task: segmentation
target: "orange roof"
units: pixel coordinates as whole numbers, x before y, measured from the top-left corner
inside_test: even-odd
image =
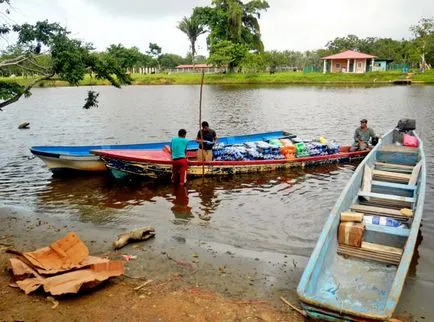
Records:
[[[328,59],[369,59],[377,57],[372,55],[371,55],[354,51],[350,50],[348,50],[337,54],[324,57],[320,58],[323,60]]]
[[[193,65],[179,65],[175,67],[181,69],[186,68],[210,68],[214,66],[211,64],[207,65],[209,64],[197,64]]]

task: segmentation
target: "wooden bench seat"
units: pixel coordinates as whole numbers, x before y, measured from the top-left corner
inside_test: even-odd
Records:
[[[403,250],[399,248],[391,247],[379,244],[370,243],[366,242],[362,242],[362,246],[360,248],[344,245],[338,245],[337,253],[341,255],[376,261],[381,262],[387,264],[399,265],[401,258]]]
[[[375,180],[384,181],[398,183],[408,184],[411,177],[411,175],[410,174],[394,172],[378,170],[373,170],[372,172],[374,181]]]
[[[410,218],[412,218],[412,216],[408,216],[404,214],[399,210],[401,209],[393,209],[381,207],[372,206],[360,204],[354,204],[350,207],[352,211],[362,213],[368,215],[376,215],[389,217],[395,219],[402,221],[406,221]]]
[[[394,195],[360,191],[358,195],[363,198],[370,202],[378,204],[383,204],[387,206],[394,206],[404,208],[412,208],[416,200],[414,197],[407,197]]]
[[[414,167],[412,166],[397,164],[388,163],[382,162],[375,162],[375,168],[376,170],[387,171],[391,172],[404,173],[411,174],[413,170]]]

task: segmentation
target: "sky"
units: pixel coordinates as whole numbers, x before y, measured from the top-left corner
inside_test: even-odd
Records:
[[[212,0],[11,0],[13,5],[11,12],[7,17],[3,14],[2,19],[15,23],[34,22],[47,19],[51,22],[57,22],[69,29],[74,37],[93,44],[99,50],[105,50],[109,45],[120,43],[127,47],[137,46],[142,52],[146,51],[150,42],[157,43],[165,53],[171,53],[185,56],[189,50],[189,42],[186,36],[175,26],[185,16],[190,16],[194,7],[210,5]],[[434,0],[366,0],[362,1],[346,0],[268,0],[270,8],[261,14],[260,25],[265,50],[294,50],[303,51],[324,48],[328,41],[350,34],[354,34],[361,38],[370,37],[389,37],[394,39],[411,38],[409,27],[417,23],[420,17],[434,17]],[[207,55],[206,35],[201,35],[198,41],[197,53]]]

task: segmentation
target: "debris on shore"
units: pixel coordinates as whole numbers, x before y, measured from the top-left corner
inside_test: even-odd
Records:
[[[113,277],[123,275],[124,271],[124,267],[122,261],[111,261],[105,258],[90,256],[88,248],[75,233],[71,232],[64,237],[51,244],[50,246],[39,249],[32,252],[21,252],[13,250],[6,251],[16,256],[10,259],[13,274],[16,280],[16,284],[27,294],[31,293],[42,286],[44,291],[53,295],[58,295],[70,293],[76,293],[83,289],[95,287],[103,281]]]
[[[135,241],[144,241],[151,238],[155,237],[155,230],[153,227],[147,226],[125,233],[119,235],[118,238],[113,244],[114,249],[119,249],[123,247],[129,243]]]

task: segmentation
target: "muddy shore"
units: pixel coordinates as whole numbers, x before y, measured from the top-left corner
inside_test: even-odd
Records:
[[[2,268],[0,280],[1,290],[0,311],[4,312],[4,320],[29,320],[45,318],[60,320],[93,320],[98,317],[104,320],[114,320],[127,316],[132,320],[160,319],[164,321],[179,320],[184,321],[225,321],[242,320],[275,321],[302,321],[303,319],[279,300],[280,295],[294,301],[297,280],[289,281],[284,287],[273,284],[276,271],[297,270],[297,261],[291,261],[284,255],[277,261],[274,254],[257,254],[253,252],[237,255],[237,248],[217,249],[216,245],[187,240],[182,237],[170,236],[171,242],[163,241],[168,237],[158,233],[155,239],[139,243],[130,244],[118,251],[113,250],[111,244],[115,237],[113,230],[105,228],[97,229],[92,225],[81,223],[77,226],[70,223],[66,224],[57,218],[48,220],[34,216],[31,212],[23,208],[0,207],[0,215],[2,222],[0,229],[0,263]],[[5,253],[5,249],[32,250],[44,246],[65,235],[69,231],[75,231],[88,246],[92,255],[107,256],[112,259],[122,259],[123,254],[134,255],[138,258],[125,263],[126,273],[124,277],[112,280],[100,287],[82,295],[63,297],[58,298],[60,305],[55,309],[51,309],[52,304],[41,291],[27,296],[20,290],[9,286],[13,281],[7,269],[9,255]],[[148,280],[154,280],[151,284],[139,292],[133,288]]]

